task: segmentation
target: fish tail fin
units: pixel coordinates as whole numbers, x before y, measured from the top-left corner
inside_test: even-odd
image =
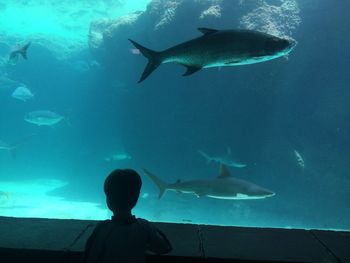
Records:
[[[198,153],[203,156],[206,160],[208,164],[212,161],[212,159],[209,155],[204,152],[200,150],[198,150]]]
[[[27,59],[27,51],[31,43],[32,42],[29,42],[25,45],[24,45],[20,51],[20,53],[24,59]]]
[[[164,182],[161,180],[156,176],[147,170],[145,169],[143,169],[144,174],[150,178],[158,187],[160,192],[158,198],[160,199],[164,194],[168,187],[168,185]]]
[[[145,68],[143,72],[141,77],[138,82],[139,83],[146,79],[162,62],[162,60],[160,54],[161,52],[154,51],[144,47],[136,42],[130,39],[129,40],[142,54],[144,56],[148,59],[148,63]]]

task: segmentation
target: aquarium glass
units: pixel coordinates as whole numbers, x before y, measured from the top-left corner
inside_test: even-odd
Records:
[[[133,211],[135,215],[152,221],[237,226],[332,229],[350,229],[350,76],[349,72],[350,50],[350,1],[252,0],[75,0],[0,0],[0,216],[104,220],[112,215],[106,206],[103,184],[108,174],[115,169],[131,168],[139,172],[143,183],[138,203]]]

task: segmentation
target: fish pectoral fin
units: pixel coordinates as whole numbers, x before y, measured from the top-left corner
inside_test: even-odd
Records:
[[[186,66],[187,70],[186,71],[182,76],[187,76],[191,75],[200,70],[201,70],[201,67],[190,66]]]
[[[219,30],[207,28],[197,28],[202,34],[207,35],[208,35],[218,32]]]

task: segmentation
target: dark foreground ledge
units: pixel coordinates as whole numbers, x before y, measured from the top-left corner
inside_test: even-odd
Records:
[[[165,256],[156,256],[148,255],[147,262],[306,262],[329,263],[350,262],[350,232],[289,229],[255,228],[229,227],[186,224],[157,223],[158,227],[167,234],[173,245],[173,252]],[[1,263],[10,262],[48,262],[52,263],[65,262],[79,262],[86,240],[98,221],[43,219],[33,219],[0,217],[0,259]]]

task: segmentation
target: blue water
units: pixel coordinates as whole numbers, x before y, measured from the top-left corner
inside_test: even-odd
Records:
[[[108,38],[97,50],[88,45],[88,30],[91,22],[112,15],[102,11],[108,1],[100,1],[99,9],[90,16],[89,7],[64,5],[65,9],[85,18],[78,21],[73,16],[60,21],[59,30],[47,28],[29,28],[12,32],[3,27],[0,31],[0,76],[25,84],[34,94],[34,98],[24,102],[10,96],[17,85],[0,88],[0,141],[12,144],[20,141],[15,158],[6,150],[0,150],[0,216],[102,219],[109,217],[102,188],[105,177],[115,168],[134,168],[142,175],[143,185],[140,200],[134,211],[135,215],[156,221],[229,225],[332,229],[350,229],[350,123],[350,99],[348,63],[350,56],[350,18],[347,13],[350,5],[346,0],[332,5],[327,1],[238,1],[234,3],[227,0],[216,5],[209,1],[196,2],[191,0],[185,3],[178,1],[159,1],[169,9],[167,13],[158,11],[141,17],[139,22],[116,31],[114,38]],[[174,64],[161,65],[144,83],[136,84],[147,61],[142,55],[133,53],[133,47],[126,39],[131,38],[152,49],[161,50],[200,35],[196,28],[202,26],[216,28],[251,28],[294,38],[299,43],[288,57],[246,66],[205,69],[188,77],[182,77],[185,68]],[[275,196],[259,200],[223,200],[171,192],[158,199],[158,189],[142,172],[141,168],[146,168],[170,184],[178,180],[210,179],[219,176],[219,164],[207,163],[198,150],[214,155],[226,154],[229,147],[232,157],[246,164],[246,168],[229,168],[232,175],[275,191]],[[34,125],[23,120],[26,114],[37,110],[49,110],[64,116],[65,120],[51,127]],[[21,57],[14,66],[7,63],[8,54],[15,44],[32,41],[26,62]],[[0,2],[0,14],[10,14],[9,10],[26,10],[20,1],[13,1],[13,5]],[[253,11],[260,6],[265,11],[278,6],[279,15],[271,15],[271,23]],[[118,16],[137,10],[145,10],[145,6],[127,6],[121,1]],[[211,6],[222,14],[199,18],[201,12]],[[303,168],[298,161],[295,151],[299,153],[305,163]],[[57,11],[58,7],[47,2],[47,10]],[[26,23],[38,16],[29,12]],[[111,160],[113,155],[124,154],[120,159]],[[251,14],[249,19],[243,20],[246,14]]]

